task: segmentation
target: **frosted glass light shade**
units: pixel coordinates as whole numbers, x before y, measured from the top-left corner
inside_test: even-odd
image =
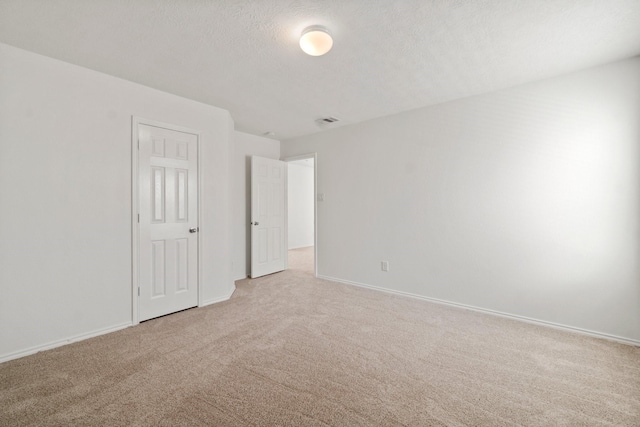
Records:
[[[325,54],[332,48],[333,40],[331,36],[325,28],[320,26],[311,26],[304,29],[300,39],[300,46],[303,51],[309,55],[314,56],[320,56]]]

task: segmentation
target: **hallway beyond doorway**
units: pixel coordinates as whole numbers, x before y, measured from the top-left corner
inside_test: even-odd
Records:
[[[288,250],[288,269],[301,271],[313,275],[314,273],[314,246],[310,246],[301,248],[294,249]]]

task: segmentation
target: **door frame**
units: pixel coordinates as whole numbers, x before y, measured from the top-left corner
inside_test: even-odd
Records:
[[[314,214],[314,277],[318,278],[318,215],[317,211],[318,201],[317,181],[318,171],[317,151],[312,153],[309,153],[300,155],[282,158],[281,160],[287,163],[294,161],[308,159],[314,159],[314,187],[313,191],[314,195],[314,206],[313,210]],[[287,255],[288,253],[288,196],[285,199],[285,211],[287,227],[286,231]],[[286,189],[288,194],[288,175],[287,173]],[[288,267],[288,255],[286,266]]]
[[[138,208],[140,200],[139,193],[139,154],[138,131],[139,125],[145,125],[196,135],[197,159],[197,178],[198,188],[197,195],[198,199],[197,206],[197,222],[200,227],[202,203],[201,162],[201,133],[192,129],[176,125],[136,116],[132,116],[131,152],[132,156],[131,167],[131,235],[132,239],[131,254],[132,279],[131,296],[131,315],[133,325],[139,324],[139,227],[139,215]],[[203,296],[201,279],[202,275],[202,253],[200,233],[196,233],[198,250],[197,261],[197,297],[198,307],[203,305]]]

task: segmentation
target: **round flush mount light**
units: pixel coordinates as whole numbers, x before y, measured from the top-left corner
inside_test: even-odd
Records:
[[[332,48],[333,40],[327,29],[323,26],[315,25],[305,28],[302,32],[300,42],[300,46],[303,51],[309,55],[314,56],[320,56],[325,54]]]

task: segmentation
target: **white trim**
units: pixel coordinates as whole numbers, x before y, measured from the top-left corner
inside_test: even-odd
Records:
[[[285,219],[284,234],[284,270],[288,270],[288,237],[289,239],[288,230],[288,193],[289,189],[288,176],[288,164],[284,161],[284,190],[283,188],[284,196],[284,215]]]
[[[198,264],[197,268],[198,286],[198,306],[202,306],[204,298],[202,287],[202,255],[202,242],[200,230],[207,228],[202,222],[204,216],[202,212],[202,173],[201,156],[202,152],[201,145],[202,137],[200,132],[196,132],[195,134],[197,138],[197,164],[198,172],[197,176],[198,188],[198,195],[197,208],[198,218],[197,222],[198,232],[197,234],[198,238],[197,242],[198,252],[198,259],[197,257]]]
[[[340,279],[328,276],[318,276],[318,278],[330,281],[392,294],[421,300],[455,307],[520,321],[524,322],[581,334],[640,347],[640,341],[585,329],[532,318],[474,306],[433,298],[411,293],[370,285],[352,281]]]
[[[318,192],[317,189],[318,161],[316,152],[283,158],[282,160],[288,163],[299,160],[310,159],[310,158],[314,160],[314,236],[314,277],[319,278],[318,271],[318,220],[317,203],[318,205],[317,196]],[[285,212],[288,212],[288,206],[285,206]],[[288,222],[287,224],[287,240],[288,238]],[[288,190],[288,181],[287,183],[287,192]],[[287,248],[288,246],[288,239],[287,241]]]
[[[43,351],[59,347],[72,343],[85,340],[91,338],[110,333],[132,326],[132,322],[126,322],[107,328],[97,330],[90,332],[77,335],[68,338],[55,341],[49,343],[28,348],[28,349],[8,354],[0,357],[0,363],[5,362],[23,357]]]
[[[139,194],[138,190],[139,184],[139,166],[138,127],[141,124],[191,134],[197,137],[197,162],[198,174],[197,178],[198,184],[198,204],[197,211],[198,217],[197,226],[202,230],[202,183],[201,160],[201,133],[192,129],[181,126],[166,123],[155,120],[132,116],[132,134],[131,138],[132,160],[132,190],[131,194],[132,228],[132,298],[131,302],[132,310],[132,324],[135,325],[139,324],[139,311],[138,307],[139,301],[138,295],[139,277],[138,265],[139,263],[139,229],[138,216]],[[202,277],[202,240],[198,232],[198,239],[197,243],[198,247],[198,269],[197,273],[198,277],[198,306],[206,305],[203,299],[202,285],[201,281]]]
[[[298,246],[290,248],[288,249],[291,250],[306,248],[311,247],[308,245],[304,245],[302,246]]]
[[[231,290],[228,294],[221,297],[205,301],[201,304],[198,306],[202,307],[229,300],[232,296],[236,289],[235,283]]]
[[[131,261],[132,276],[131,303],[131,321],[133,325],[138,324],[138,286],[139,282],[138,267],[139,263],[138,244],[138,217],[139,213],[137,208],[139,196],[138,186],[138,165],[139,161],[138,138],[138,125],[142,120],[132,115],[131,136],[131,166],[132,170],[131,181],[131,240],[131,251],[132,256]]]

